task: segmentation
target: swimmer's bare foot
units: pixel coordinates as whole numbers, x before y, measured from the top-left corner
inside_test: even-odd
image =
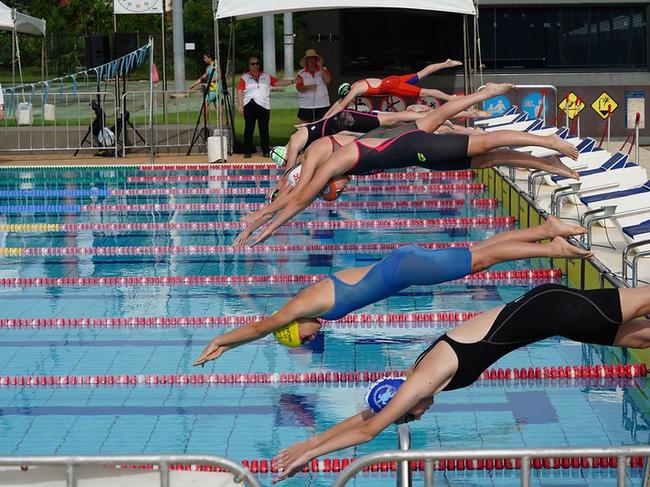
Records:
[[[572,144],[561,138],[556,134],[548,135],[550,142],[549,148],[550,148],[562,153],[574,160],[578,160],[579,152],[576,147]]]
[[[448,59],[445,61],[445,65],[448,67],[452,67],[459,66],[463,64],[462,62],[457,60]]]
[[[472,110],[472,113],[475,118],[484,118],[492,116],[492,112],[490,111],[481,110],[477,109],[473,109],[475,110]]]
[[[552,240],[551,244],[553,252],[557,257],[578,258],[588,258],[593,256],[593,252],[577,247],[572,245],[562,237],[558,236]]]
[[[497,83],[487,82],[484,89],[490,96],[494,96],[506,93],[516,86],[511,83]]]
[[[562,220],[551,215],[549,215],[546,222],[544,224],[548,237],[553,238],[558,236],[565,237],[576,235],[585,234],[588,230],[578,225],[574,225],[563,222]]]
[[[579,180],[580,178],[579,174],[575,170],[571,169],[564,164],[558,156],[552,156],[545,159],[553,166],[547,170],[552,173],[563,176],[573,179]]]

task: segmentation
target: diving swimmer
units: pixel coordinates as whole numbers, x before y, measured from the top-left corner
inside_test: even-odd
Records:
[[[556,218],[550,216],[544,224],[531,228],[500,233],[473,246],[429,250],[413,245],[405,246],[392,251],[382,260],[371,266],[342,270],[304,289],[271,316],[216,337],[195,361],[195,366],[220,357],[222,353],[237,346],[262,338],[272,332],[280,342],[288,346],[297,346],[320,331],[322,325],[318,319],[337,320],[353,311],[393,295],[412,285],[431,285],[462,278],[471,273],[477,272],[504,261],[535,257],[559,257],[584,258],[592,254],[568,243],[563,237],[585,233],[582,227],[567,224]],[[554,239],[548,244],[533,243],[545,239]]]
[[[434,395],[441,392],[467,387],[476,381],[486,369],[503,356],[517,349],[550,337],[559,336],[578,342],[611,346],[642,348],[650,348],[650,320],[634,318],[650,315],[650,286],[636,288],[577,290],[554,284],[547,284],[532,289],[514,301],[487,311],[463,323],[435,340],[415,361],[404,378],[384,379],[372,385],[366,394],[368,408],[307,440],[296,443],[280,452],[274,459],[279,472],[274,482],[280,481],[297,473],[309,461],[321,455],[368,442],[391,424],[419,419],[432,404]]]

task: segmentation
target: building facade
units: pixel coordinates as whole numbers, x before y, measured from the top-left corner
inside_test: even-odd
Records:
[[[559,106],[568,107],[569,115],[578,117],[582,135],[598,135],[605,130],[605,121],[611,108],[611,132],[614,137],[627,135],[636,113],[640,112],[644,127],[647,95],[650,91],[650,74],[648,21],[650,2],[579,1],[479,0],[479,29],[484,81],[513,81],[521,85],[551,85],[558,88],[557,100],[553,90],[535,89],[521,90],[504,103],[515,103],[537,115],[541,114],[541,99],[547,100],[545,118],[550,122],[558,114],[558,123],[565,123],[565,114]],[[460,15],[401,10],[350,9],[314,12],[307,15],[307,30],[311,44],[323,55],[334,76],[333,89],[341,81],[350,81],[364,77],[379,77],[416,71],[428,63],[463,57],[463,21]],[[459,71],[434,75],[421,84],[456,92],[463,90],[463,76]],[[640,134],[650,140],[650,130],[643,128]]]

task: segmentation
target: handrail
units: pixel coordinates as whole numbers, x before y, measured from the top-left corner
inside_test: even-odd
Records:
[[[345,467],[331,487],[344,487],[350,479],[365,467],[382,462],[425,460],[424,483],[425,487],[433,486],[433,475],[434,461],[452,458],[468,460],[477,460],[486,458],[503,459],[517,459],[521,460],[520,470],[521,474],[521,487],[530,487],[530,468],[531,460],[535,458],[599,457],[617,457],[617,487],[625,487],[626,483],[627,458],[633,456],[650,457],[650,446],[646,445],[637,446],[609,447],[577,448],[532,448],[510,449],[458,449],[434,450],[386,451],[369,454],[359,458]]]
[[[412,470],[410,462],[406,461],[398,462],[397,471],[397,487],[412,487]],[[409,451],[411,447],[411,433],[407,424],[401,424],[398,428],[398,446],[401,451]]]
[[[261,487],[260,483],[250,471],[242,465],[232,460],[222,457],[211,455],[119,455],[107,456],[99,455],[77,456],[0,456],[0,466],[61,466],[66,468],[67,476],[67,487],[76,487],[77,480],[76,475],[76,467],[84,465],[159,465],[161,487],[169,487],[169,466],[175,464],[202,464],[219,466],[231,472],[236,483],[245,482],[250,487]]]
[[[634,242],[628,245],[623,249],[622,256],[622,278],[627,284],[628,278],[628,268],[632,268],[632,286],[636,287],[638,280],[638,263],[641,258],[650,256],[650,250],[639,252],[633,257],[631,262],[629,261],[628,256],[630,251],[641,246],[650,245],[650,240],[642,240],[644,241]]]

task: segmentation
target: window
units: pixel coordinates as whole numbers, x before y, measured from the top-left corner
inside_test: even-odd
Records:
[[[462,19],[460,15],[432,12],[414,12],[386,9],[375,10],[356,9],[341,11],[343,32],[343,71],[348,72],[370,72],[385,74],[398,74],[416,71],[429,63],[444,61],[448,58],[462,59],[463,46],[462,35]]]
[[[622,5],[616,6],[553,6],[518,8],[480,8],[480,27],[483,61],[488,69],[538,68],[543,69],[566,68],[594,68],[598,67],[621,68],[637,68],[646,67],[646,7],[637,5]]]

